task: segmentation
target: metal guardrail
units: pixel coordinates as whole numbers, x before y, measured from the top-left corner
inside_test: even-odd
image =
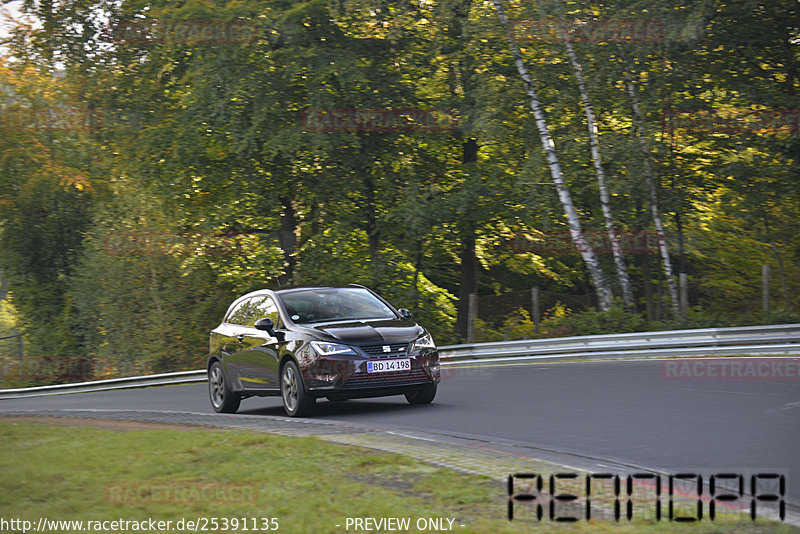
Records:
[[[666,331],[555,338],[443,346],[438,349],[444,366],[492,364],[538,360],[575,359],[653,358],[661,357],[742,354],[800,354],[800,324]],[[207,381],[206,370],[180,372],[59,385],[0,390],[0,399],[7,399],[166,385],[173,385],[203,382]]]
[[[536,359],[576,358],[595,359],[630,357],[662,357],[672,355],[774,354],[800,354],[800,324],[683,330],[540,339],[447,346],[439,349],[440,356],[444,362],[461,363],[476,363],[531,360]]]
[[[0,390],[0,399],[9,399],[75,393],[81,393],[156,386],[163,385],[176,385],[207,381],[207,373],[205,369],[143,376],[131,377],[67,384],[42,386],[26,388],[8,389]]]

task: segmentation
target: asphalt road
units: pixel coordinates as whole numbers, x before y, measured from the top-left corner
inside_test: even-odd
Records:
[[[787,476],[787,502],[800,505],[800,380],[734,380],[691,381],[664,378],[660,361],[618,361],[540,364],[446,370],[434,405],[410,406],[400,397],[331,403],[319,400],[315,418],[378,426],[411,429],[445,436],[478,439],[522,454],[545,459],[561,459],[568,465],[608,470],[608,466],[638,466],[675,474],[688,471],[749,473],[779,471]],[[0,412],[37,409],[100,409],[178,411],[212,413],[204,384],[0,401]],[[239,413],[271,415],[284,415],[278,397],[246,399]]]

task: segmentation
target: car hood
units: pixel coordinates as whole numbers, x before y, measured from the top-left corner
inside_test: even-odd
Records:
[[[412,342],[424,332],[423,328],[418,325],[413,321],[402,319],[370,321],[351,321],[332,323],[324,323],[317,325],[302,325],[302,330],[321,340],[335,341],[358,344],[372,342],[379,343],[383,342],[390,343]]]

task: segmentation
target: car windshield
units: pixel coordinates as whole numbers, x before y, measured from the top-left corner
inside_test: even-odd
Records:
[[[331,288],[327,289],[315,289],[296,291],[279,295],[292,322],[299,324],[343,320],[392,319],[396,318],[395,313],[385,304],[366,289],[356,288]]]

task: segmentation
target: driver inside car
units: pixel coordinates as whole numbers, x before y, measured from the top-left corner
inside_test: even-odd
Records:
[[[344,317],[345,313],[345,309],[339,300],[332,300],[326,303],[325,312],[328,318],[335,318]]]

